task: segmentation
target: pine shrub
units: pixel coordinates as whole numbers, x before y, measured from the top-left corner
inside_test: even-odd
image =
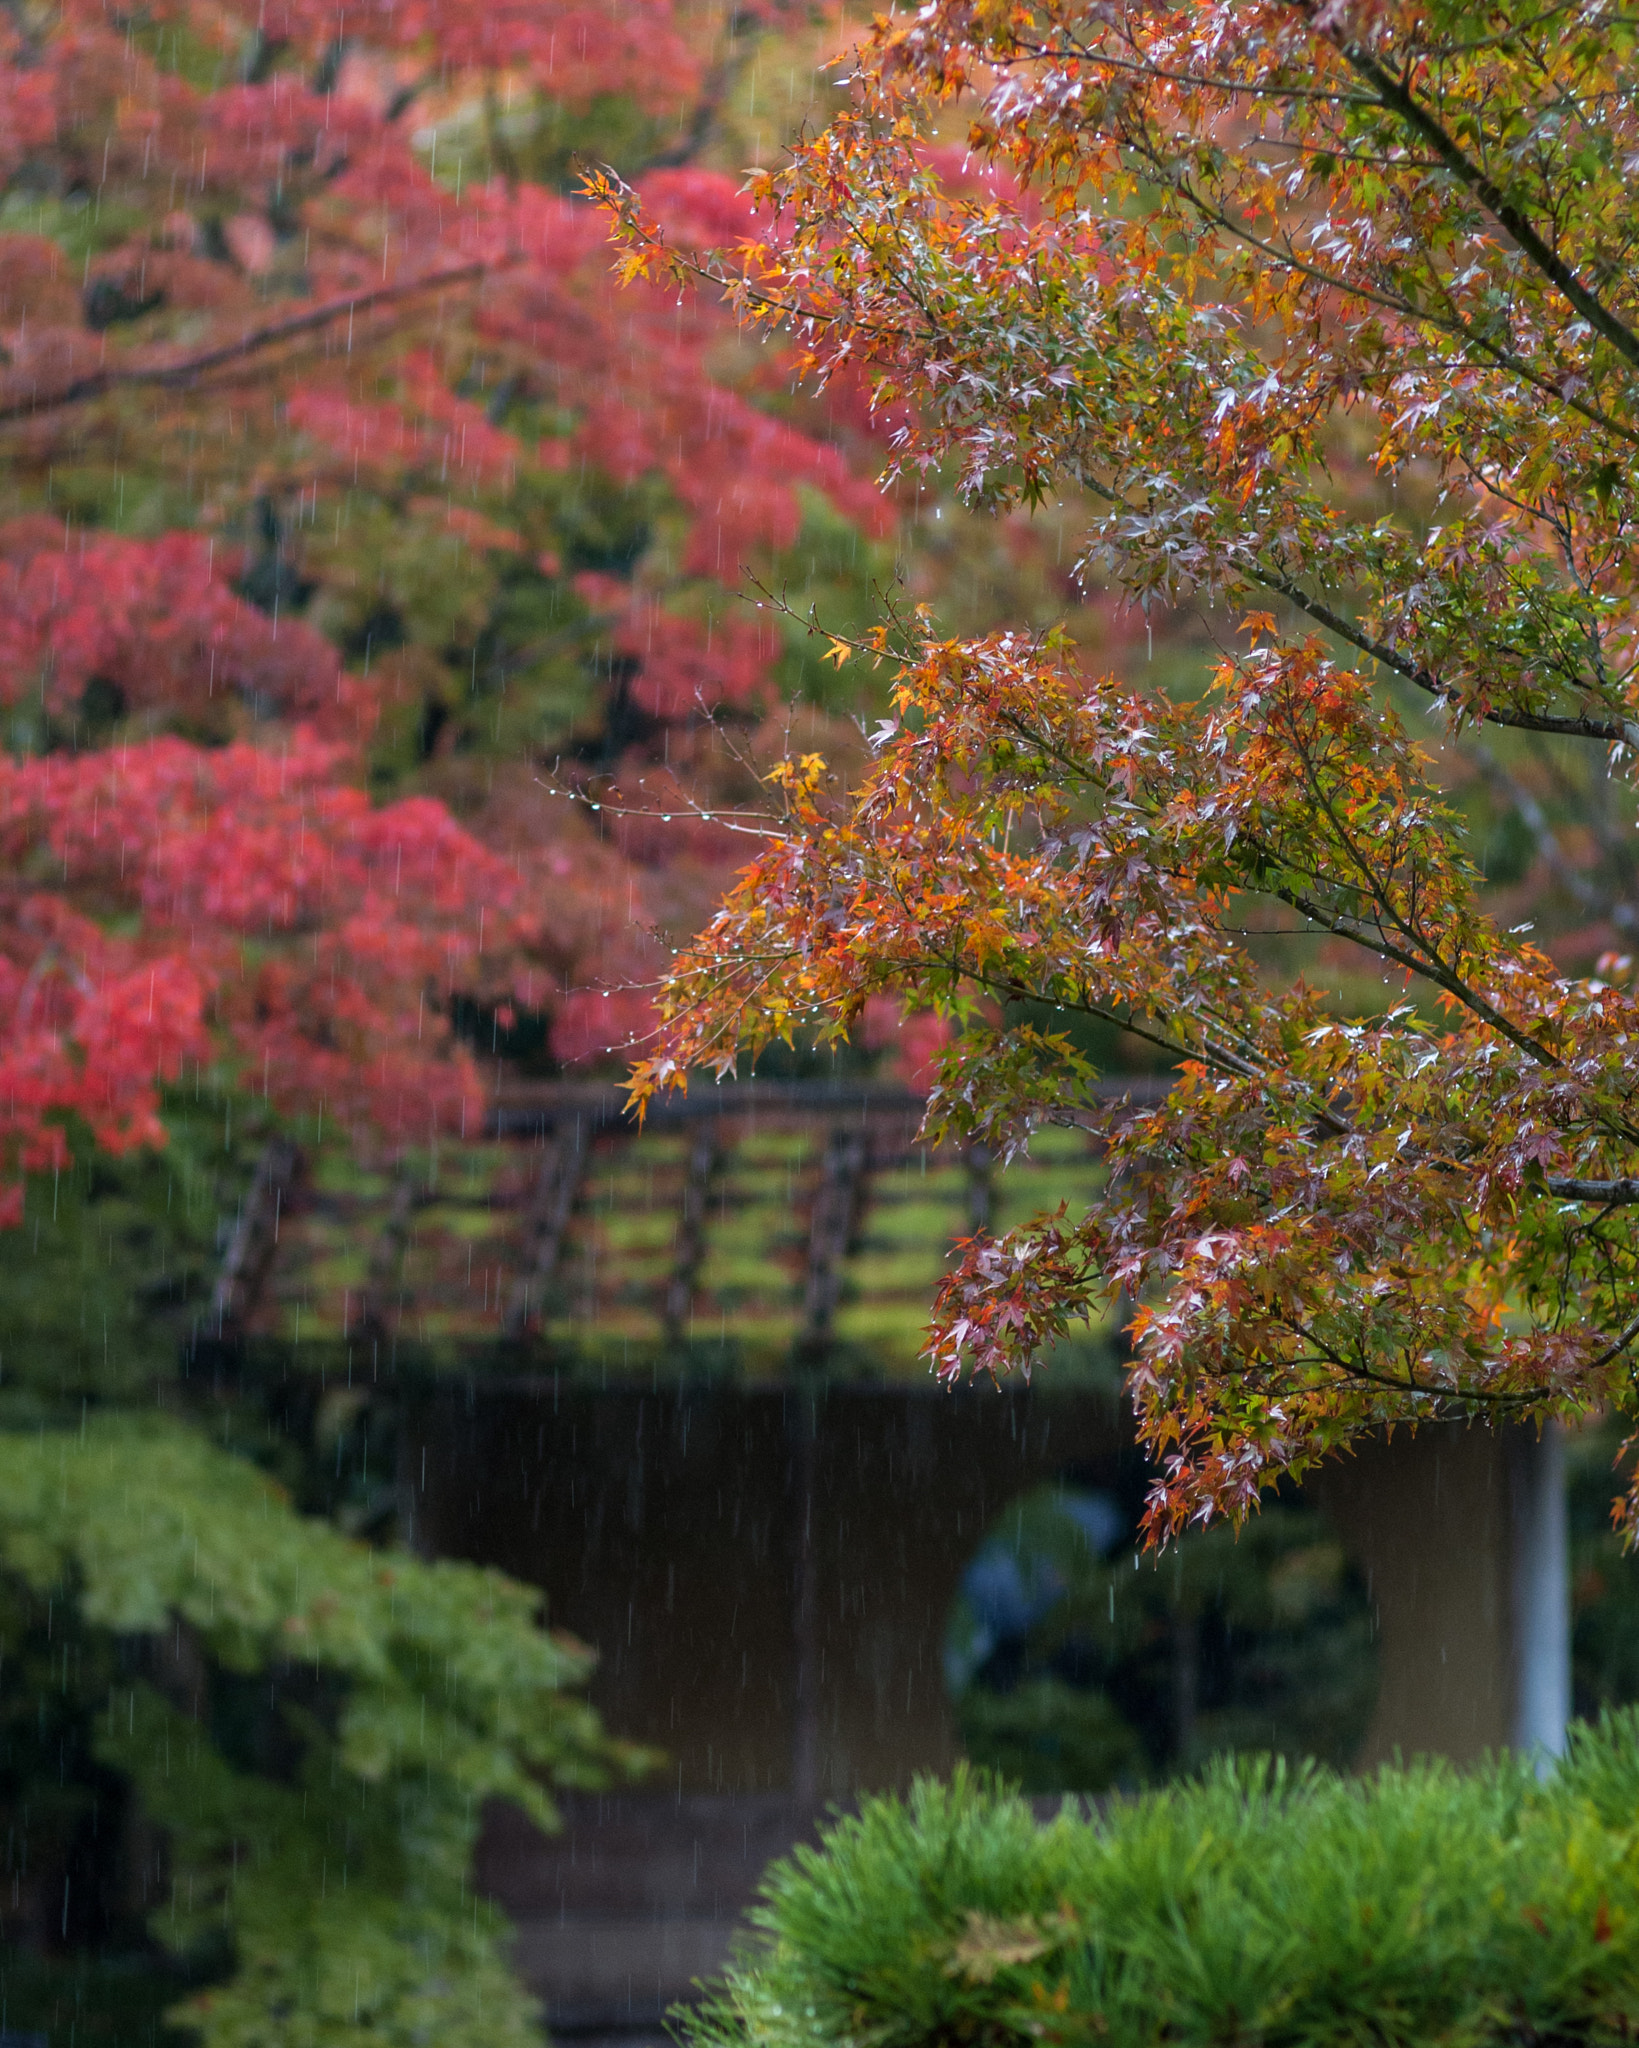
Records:
[[[1094,1812],[1073,1801],[1043,1825],[1026,1802],[979,1772],[916,1784],[908,1799],[878,1797],[769,1871],[735,1966],[684,2026],[690,2048],[921,2048],[1049,2043],[1125,2048],[1156,2044],[1434,2044],[1630,2042],[1639,2026],[1639,1715],[1625,1710],[1575,1732],[1568,1756],[1544,1783],[1522,1759],[1501,1755],[1466,1773],[1436,1761],[1386,1769],[1364,1780],[1247,1757],[1226,1759],[1199,1778]]]

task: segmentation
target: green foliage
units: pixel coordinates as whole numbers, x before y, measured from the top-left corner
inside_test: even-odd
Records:
[[[173,477],[135,472],[130,465],[104,458],[64,464],[53,470],[47,500],[51,511],[80,525],[104,526],[124,534],[151,537],[170,529],[191,527],[197,515],[197,506]]]
[[[442,503],[424,510],[360,498],[348,507],[347,516],[329,535],[321,530],[306,538],[302,564],[323,582],[323,595],[313,605],[312,621],[351,655],[361,660],[407,643],[441,653],[467,650],[477,641],[495,598],[496,578],[490,561],[444,524]]]
[[[1032,1791],[1127,1789],[1196,1768],[1211,1755],[1264,1752],[1348,1767],[1364,1736],[1377,1691],[1372,1607],[1323,1515],[1307,1504],[1272,1504],[1240,1532],[1225,1524],[1184,1534],[1161,1558],[1138,1556],[1127,1541],[1104,1550],[1061,1487],[1043,1486],[1013,1505],[974,1558],[947,1635],[946,1662],[966,1754]],[[984,1591],[999,1579],[1005,1603],[1017,1609],[1011,1630],[997,1630]]]
[[[903,2048],[939,2043],[1162,2043],[1403,2044],[1629,2040],[1639,2006],[1639,1721],[1627,1713],[1576,1731],[1569,1760],[1542,1786],[1523,1762],[1502,1757],[1464,1776],[1439,1763],[1384,1771],[1365,1782],[1255,1759],[1221,1761],[1201,1779],[1089,1816],[1072,1805],[1044,1827],[1020,1799],[971,1773],[875,1802],[769,1873],[752,1920],[757,1931],[718,1993],[686,2027],[695,2048],[844,2042]]]
[[[1075,1685],[1049,1671],[1032,1672],[1004,1690],[976,1684],[965,1687],[957,1700],[957,1724],[964,1754],[1032,1792],[1095,1790],[1142,1783],[1150,1773],[1141,1735],[1106,1688]]]
[[[80,1406],[151,1397],[157,1384],[174,1378],[179,1350],[208,1303],[221,1218],[232,1219],[254,1169],[256,1150],[267,1134],[262,1105],[213,1092],[174,1089],[167,1096],[168,1145],[162,1153],[144,1150],[116,1158],[76,1142],[71,1163],[61,1174],[34,1176],[28,1185],[22,1227],[7,1240],[6,1284],[0,1291],[0,1398],[13,1425],[27,1414],[78,1413]]]
[[[168,1830],[171,1888],[149,1916],[152,1934],[186,1963],[231,1952],[231,1975],[194,1995],[176,2015],[211,2048],[359,2041],[521,2044],[533,2038],[531,2008],[501,1958],[502,1922],[468,1895],[466,1881],[481,1802],[505,1795],[549,1826],[555,1818],[547,1785],[596,1786],[642,1770],[645,1754],[605,1740],[594,1713],[570,1691],[590,1670],[590,1653],[537,1627],[538,1594],[493,1572],[373,1551],[292,1512],[280,1488],[252,1467],[171,1418],[89,1418],[81,1430],[0,1436],[0,1567],[37,1599],[72,1602],[102,1664],[81,1687],[97,1693],[95,1756],[133,1786],[146,1816]]]
[[[530,2002],[507,1968],[500,1944],[506,1926],[494,1909],[465,1891],[476,1820],[469,1802],[402,1781],[338,1783],[334,1758],[316,1741],[291,1785],[232,1768],[217,1749],[198,1741],[194,1723],[147,1686],[112,1702],[104,1756],[133,1775],[153,1816],[168,1829],[174,1880],[172,1899],[152,1916],[156,1936],[183,1952],[210,1946],[220,1927],[231,1928],[237,1966],[228,1981],[197,1992],[174,2014],[214,2048],[307,2047],[344,2039],[534,2048],[539,2039]]]
[[[1074,1053],[1090,1063],[1096,1071],[1111,1072],[1143,1071],[1160,1065],[1154,1048],[1126,1033],[1114,1021],[1035,1000],[1015,1000],[1004,1005],[1004,1021],[1010,1028],[1031,1027],[1045,1038],[1065,1039]]]
[[[551,1824],[550,1786],[598,1784],[640,1770],[644,1756],[607,1740],[576,1690],[591,1654],[538,1627],[536,1592],[492,1573],[371,1550],[296,1512],[273,1467],[303,1505],[377,1525],[392,1420],[345,1391],[287,1387],[269,1407],[247,1386],[229,1404],[176,1370],[208,1307],[211,1276],[269,1126],[260,1103],[179,1088],[167,1097],[168,1149],[114,1158],[77,1145],[68,1170],[32,1181],[0,1305],[0,1817],[7,1841],[1,1997],[11,2022],[100,2048],[177,2039],[162,2014],[213,2048],[355,2040],[519,2044],[537,2039],[531,2006],[503,1961],[504,1924],[466,1888],[481,1801],[504,1794]],[[156,1395],[194,1419],[118,1412]],[[47,1953],[20,1950],[32,1925]]]
[[[1613,1525],[1610,1509],[1611,1476],[1626,1429],[1620,1420],[1614,1417],[1571,1437],[1568,1444],[1568,1483],[1573,1617],[1572,1670],[1574,1711],[1591,1718],[1605,1708],[1639,1700],[1639,1560]]]
[[[669,508],[670,496],[661,479],[650,476],[632,485],[619,485],[593,469],[578,475],[566,490],[554,494],[565,565],[568,569],[593,571],[619,576],[629,574],[651,543],[655,528]],[[555,475],[545,482],[555,485],[560,481]]]
[[[510,759],[555,755],[597,736],[605,722],[608,661],[596,653],[611,621],[594,616],[566,578],[586,568],[626,578],[649,545],[666,496],[656,480],[621,488],[594,472],[575,477],[530,472],[509,495],[496,493],[488,507],[523,544],[488,547],[449,526],[443,498],[393,499],[354,493],[329,532],[319,526],[297,538],[300,572],[319,586],[304,615],[340,647],[348,661],[366,674],[397,658],[370,753],[373,779],[381,791],[420,771],[434,745]],[[519,402],[504,411],[508,431],[538,435],[556,425],[539,406]]]
[[[523,177],[567,193],[577,188],[576,160],[590,156],[632,176],[657,150],[662,130],[631,98],[611,92],[596,93],[586,105],[573,105],[540,91],[500,107],[492,101],[463,109],[417,138],[425,160],[451,190],[492,175]]]
[[[497,595],[469,666],[467,718],[475,743],[509,758],[564,751],[599,727],[599,675],[589,655],[598,631],[585,605],[564,582],[544,577],[535,566],[518,558],[499,565]]]
[[[803,523],[795,543],[776,561],[771,586],[790,610],[778,619],[784,645],[777,672],[782,695],[849,712],[886,704],[886,684],[873,688],[862,674],[844,675],[824,658],[831,636],[862,637],[876,619],[881,592],[894,584],[894,556],[888,544],[871,542],[814,489],[800,488]],[[812,633],[805,622],[812,617],[824,631]]]
[[[139,217],[135,208],[123,203],[106,203],[79,189],[60,195],[15,188],[0,195],[0,233],[25,233],[55,240],[69,257],[80,261],[120,245],[131,233]]]

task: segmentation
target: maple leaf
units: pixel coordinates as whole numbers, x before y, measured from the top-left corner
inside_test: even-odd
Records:
[[[1049,1952],[1054,1944],[1033,1919],[1001,1920],[974,1910],[968,1913],[962,1934],[958,1937],[946,1966],[947,1973],[977,1983],[991,1983],[1002,1969],[1014,1968],[1036,1960]]]

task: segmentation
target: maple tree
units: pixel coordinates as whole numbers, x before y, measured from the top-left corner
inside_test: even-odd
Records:
[[[666,981],[661,1046],[636,1069],[637,1099],[802,1024],[841,1032],[883,992],[961,1021],[927,1101],[930,1132],[1008,1152],[1044,1120],[1080,1124],[1103,1141],[1109,1179],[1092,1207],[970,1243],[940,1293],[931,1345],[940,1371],[1025,1369],[1095,1306],[1129,1303],[1139,1427],[1157,1459],[1151,1531],[1249,1511],[1263,1491],[1373,1428],[1452,1412],[1527,1419],[1636,1403],[1639,1017],[1626,958],[1593,959],[1622,930],[1620,846],[1639,731],[1632,460],[1639,435],[1635,27],[1597,0],[1550,6],[1220,0],[1115,7],[938,0],[876,24],[860,50],[849,106],[754,186],[766,232],[702,264],[608,177],[632,275],[727,282],[748,319],[792,334],[812,379],[869,376],[903,473],[954,474],[970,502],[1004,509],[1074,491],[1089,508],[1078,567],[1158,615],[1195,602],[1243,637],[1200,690],[1097,675],[1051,634],[944,637],[920,611],[835,642],[835,658],[887,665],[895,696],[864,779],[846,789],[816,752],[786,763],[787,822]],[[1534,891],[1579,913],[1577,944],[1555,956],[1482,876],[1475,766],[1547,848]],[[1177,1063],[1165,1104],[1141,1110],[1100,1093],[1077,1027],[1113,1022]],[[1543,763],[1600,821],[1570,839],[1539,796]],[[1340,953],[1374,979],[1353,1005],[1324,984]],[[1274,948],[1310,951],[1309,972],[1273,972]],[[966,168],[952,176],[951,129],[966,129]]]

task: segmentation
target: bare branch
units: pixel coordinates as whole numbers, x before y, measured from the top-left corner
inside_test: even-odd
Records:
[[[519,261],[516,257],[493,261],[483,258],[329,300],[243,333],[237,338],[185,356],[171,355],[100,367],[51,391],[0,403],[0,423],[32,418],[126,388],[183,388],[210,372],[251,357],[280,343],[426,292],[475,281]]]

